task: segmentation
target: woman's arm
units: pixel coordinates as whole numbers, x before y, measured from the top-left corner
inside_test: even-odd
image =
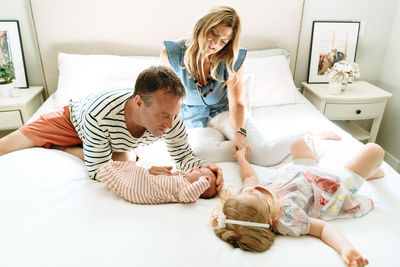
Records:
[[[170,63],[169,62],[167,51],[165,47],[166,46],[164,46],[161,51],[160,56],[160,64],[163,65],[170,67],[171,67]]]
[[[236,74],[237,76],[227,83],[227,90],[229,105],[229,112],[230,122],[233,130],[236,130],[240,128],[244,128],[245,122],[245,107],[243,97],[244,84],[243,79],[243,65]],[[245,148],[246,150],[246,158],[248,158],[250,151],[247,141],[246,136],[236,131],[234,134],[232,147],[234,155],[238,150]]]
[[[243,184],[250,184],[255,185],[259,183],[258,177],[256,173],[247,160],[245,154],[245,149],[241,149],[236,152],[235,156],[239,164],[242,178]]]
[[[229,113],[231,125],[233,129],[237,129],[245,126],[245,108],[243,96],[244,87],[243,76],[243,66],[237,71],[237,77],[235,77],[227,83],[227,92],[229,104]]]
[[[340,230],[330,223],[314,218],[310,218],[311,223],[310,228],[309,235],[317,237],[333,248],[341,255],[343,260],[347,266],[364,266],[368,264],[368,260],[362,257],[361,255],[352,245],[346,238]]]

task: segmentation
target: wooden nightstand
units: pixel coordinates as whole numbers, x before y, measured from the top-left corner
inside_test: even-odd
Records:
[[[332,95],[327,93],[328,84],[309,84],[302,81],[303,91],[303,95],[322,113],[330,120],[335,120],[340,127],[351,134],[355,138],[360,141],[375,142],[379,128],[386,104],[388,98],[393,95],[365,81],[357,81],[349,84],[346,92],[338,95]],[[371,128],[369,132],[354,122],[356,120],[364,120],[367,119],[373,119]]]
[[[40,106],[43,102],[43,95],[42,97],[43,86],[32,86],[26,89],[18,89],[21,95],[20,97],[16,98],[8,98],[0,97],[0,130],[16,129],[25,124],[32,115]]]

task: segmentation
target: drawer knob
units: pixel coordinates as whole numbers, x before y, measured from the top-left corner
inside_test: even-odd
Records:
[[[356,114],[361,114],[361,110],[357,109],[359,110],[356,110]]]

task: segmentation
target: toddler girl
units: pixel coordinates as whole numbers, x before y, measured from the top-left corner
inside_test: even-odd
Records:
[[[351,244],[338,229],[326,221],[338,218],[360,217],[372,209],[373,203],[371,199],[355,194],[361,186],[364,180],[381,177],[384,173],[379,167],[383,161],[384,151],[379,145],[370,143],[364,146],[360,153],[352,160],[347,163],[344,168],[333,171],[327,171],[316,165],[316,159],[304,140],[294,140],[291,145],[293,164],[285,167],[274,177],[267,182],[261,184],[255,172],[247,161],[243,150],[239,150],[235,155],[240,165],[241,174],[244,185],[236,196],[227,196],[221,211],[213,215],[212,224],[214,226],[216,235],[233,246],[250,251],[266,251],[272,244],[276,233],[294,236],[306,234],[320,238],[338,252],[347,266],[366,266],[368,262]]]

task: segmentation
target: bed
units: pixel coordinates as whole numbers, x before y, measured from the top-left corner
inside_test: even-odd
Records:
[[[201,199],[192,204],[136,205],[125,201],[100,183],[89,179],[84,163],[77,158],[61,151],[38,148],[33,148],[11,153],[0,157],[0,213],[0,266],[206,266],[344,266],[340,257],[335,251],[318,239],[306,236],[298,238],[278,236],[271,249],[263,253],[250,253],[233,248],[216,237],[209,223],[211,212],[221,202],[218,197],[207,200]],[[362,144],[328,120],[307,101],[295,88],[290,73],[293,68],[295,53],[290,51],[290,46],[283,45],[284,49],[266,49],[250,52],[246,64],[246,102],[262,133],[267,137],[273,139],[291,132],[330,130],[343,136],[343,141],[316,141],[316,149],[322,165],[331,166],[344,163]],[[357,249],[370,260],[370,266],[400,266],[397,246],[400,239],[400,175],[384,162],[385,177],[365,183],[360,193],[372,197],[376,207],[366,216],[356,219],[334,220],[333,224],[340,228]],[[113,66],[131,66],[133,71],[158,62],[156,56],[119,57],[100,55],[91,57],[76,50],[58,49],[64,54],[44,55],[50,44],[43,34],[44,13],[38,11],[41,4],[55,5],[50,1],[36,0],[31,2],[45,71],[49,97],[31,119],[36,119],[40,114],[60,108],[68,97],[78,97],[86,92],[89,78],[92,86],[99,74],[95,70],[78,77],[75,72],[82,71],[76,66],[93,66],[100,60]],[[163,142],[158,142],[150,146],[139,149],[140,163],[144,166],[172,164]],[[242,185],[237,162],[219,162],[225,177],[224,189],[236,190]],[[118,67],[108,69],[110,80],[98,82],[107,88],[122,87],[136,78],[128,72],[129,77],[118,76]],[[263,86],[277,76],[281,77],[279,84],[284,96],[271,92],[266,100]],[[254,166],[259,176],[268,176],[291,159],[287,158],[279,165],[268,168]],[[60,73],[50,70],[56,61]],[[276,88],[277,84],[269,84],[270,88]],[[53,44],[51,48],[56,50],[57,46]],[[75,89],[82,85],[82,90]]]

